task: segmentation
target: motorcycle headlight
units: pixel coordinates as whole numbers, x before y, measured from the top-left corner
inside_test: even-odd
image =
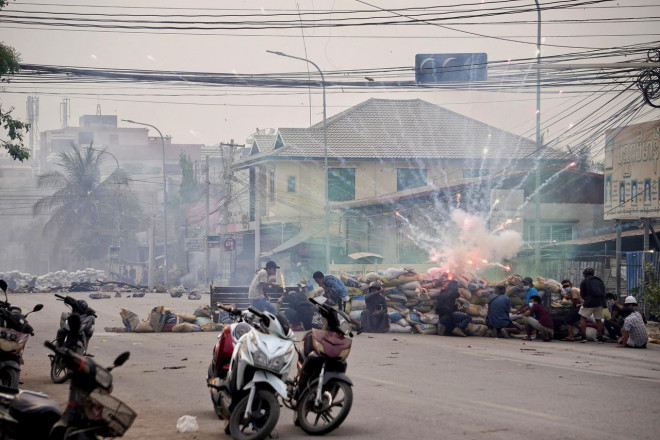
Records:
[[[112,384],[112,377],[111,373],[107,370],[99,367],[96,371],[95,377],[95,381],[99,384],[100,387],[106,390],[109,390]]]
[[[256,349],[255,350],[252,354],[255,367],[267,368],[268,366],[268,357],[263,351]]]
[[[291,356],[295,347],[292,345],[285,354],[274,358],[269,365],[269,369],[276,371],[280,371],[284,367]]]

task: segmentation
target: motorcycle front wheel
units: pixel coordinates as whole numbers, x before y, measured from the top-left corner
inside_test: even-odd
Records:
[[[9,388],[18,389],[19,383],[19,372],[11,368],[5,368],[0,371],[0,383],[1,385]]]
[[[232,437],[237,440],[262,440],[266,438],[276,426],[279,417],[280,407],[276,395],[271,392],[260,389],[256,391],[247,419],[245,416],[245,412],[249,398],[249,394],[243,397],[238,403],[231,414],[229,426]]]
[[[314,435],[324,435],[336,429],[344,421],[351,409],[353,397],[352,392],[352,388],[348,383],[338,380],[330,380],[322,386],[321,395],[321,401],[319,405],[315,404],[317,388],[317,383],[305,390],[298,402],[297,407],[297,421],[299,425],[307,434]]]
[[[51,360],[51,368],[50,375],[52,382],[56,384],[60,384],[66,382],[69,377],[69,373],[65,365],[64,361],[60,355],[56,354]]]

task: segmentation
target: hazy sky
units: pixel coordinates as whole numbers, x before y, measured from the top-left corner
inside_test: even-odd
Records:
[[[20,50],[24,63],[68,66],[218,72],[245,74],[307,71],[305,63],[268,54],[267,49],[278,50],[300,56],[307,56],[325,70],[414,66],[415,53],[487,52],[489,61],[534,57],[536,53],[536,12],[495,17],[496,21],[531,21],[522,24],[466,25],[471,22],[484,23],[487,19],[451,20],[452,28],[531,43],[527,44],[477,37],[431,25],[356,27],[309,29],[231,31],[213,31],[208,35],[124,32],[100,32],[92,30],[0,24],[0,40]],[[59,102],[65,95],[71,99],[71,125],[77,125],[80,114],[95,114],[97,103],[104,113],[157,125],[166,134],[174,136],[174,141],[211,144],[232,139],[242,143],[256,128],[303,127],[310,123],[309,98],[306,90],[284,90],[178,85],[147,86],[136,84],[9,84],[2,95],[2,104],[16,106],[18,116],[24,117],[27,94],[34,93],[40,98],[40,131],[59,127]],[[323,12],[372,8],[355,0],[316,1],[304,0],[218,1],[122,0],[19,1],[12,1],[0,14],[9,14],[15,11],[122,14],[257,14],[250,20],[261,20],[261,16],[281,9],[296,14],[297,5],[303,11],[316,11],[318,15],[303,18],[328,18]],[[543,32],[545,44],[601,48],[660,40],[659,21],[614,23],[549,23],[553,20],[638,17],[660,17],[659,0],[623,0],[602,3],[570,10],[543,12]],[[363,90],[356,94],[334,89],[328,91],[327,103],[329,116],[369,98],[421,98],[504,129],[533,138],[535,99],[534,92],[516,93],[425,91],[419,93]],[[434,1],[371,0],[366,2],[384,8],[446,5],[448,10],[534,5],[533,1],[498,2],[469,0],[475,6],[459,6],[456,0]],[[590,94],[578,96],[553,90],[543,93],[542,120],[548,120],[558,111],[576,106]],[[584,112],[559,121],[548,129],[546,140],[573,128],[570,124],[578,119]],[[312,124],[322,118],[320,90],[312,90]],[[545,46],[542,55],[553,55],[585,50]],[[660,110],[646,117],[659,118]],[[587,110],[596,111],[604,101]],[[387,79],[375,72],[370,77]],[[528,81],[535,81],[531,71]]]

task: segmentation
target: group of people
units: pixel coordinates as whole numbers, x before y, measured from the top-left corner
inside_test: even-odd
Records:
[[[389,317],[387,313],[386,301],[380,283],[374,282],[369,285],[369,291],[365,296],[366,307],[360,322],[352,320],[353,325],[357,327],[359,332],[377,332],[381,333],[389,331]],[[294,327],[300,326],[306,330],[312,328],[315,308],[308,300],[307,295],[299,288],[282,296],[278,301],[280,306],[285,305],[284,315]],[[278,266],[274,261],[269,261],[264,268],[257,272],[249,288],[248,297],[253,307],[259,310],[277,314],[277,308],[268,298],[264,289],[271,287],[279,287],[275,277]],[[317,285],[323,288],[326,300],[331,305],[336,306],[343,311],[349,299],[349,291],[340,279],[330,274],[326,275],[317,270],[312,276]]]
[[[645,326],[646,320],[634,296],[627,296],[622,305],[612,293],[606,293],[605,284],[600,278],[596,277],[592,268],[588,268],[583,271],[583,278],[579,289],[575,288],[569,280],[562,280],[562,294],[564,299],[570,302],[570,309],[563,319],[567,335],[561,341],[587,340],[587,327],[595,327],[597,342],[618,342],[617,347],[645,348],[649,337]],[[532,284],[531,278],[525,278],[523,284],[526,290],[526,300],[522,307],[512,313],[510,301],[505,294],[503,286],[498,286],[489,299],[489,310],[488,321],[494,336],[509,337],[510,333],[518,333],[523,329],[513,320],[522,317],[527,341],[535,333],[546,342],[554,338],[555,323],[550,312],[542,303],[542,299]]]
[[[564,319],[566,334],[562,341],[587,340],[587,327],[596,327],[596,337],[599,342],[618,342],[617,347],[645,348],[648,338],[645,326],[646,321],[633,296],[628,296],[622,305],[614,295],[607,293],[603,281],[594,275],[594,269],[588,268],[583,271],[584,278],[579,289],[573,286],[570,280],[562,280],[562,296],[572,304]],[[520,307],[514,310],[503,285],[495,286],[494,291],[489,297],[487,323],[493,337],[509,338],[513,334],[524,333],[523,340],[530,340],[535,337],[544,341],[552,341],[558,329],[551,313],[543,304],[543,297],[533,285],[533,280],[527,276],[522,282],[525,293],[525,303]],[[458,281],[444,279],[441,291],[436,301],[436,312],[445,335],[467,336],[466,329],[473,319],[463,310],[470,303],[460,296]],[[352,321],[359,331],[382,333],[389,331],[389,316],[382,286],[377,280],[369,284],[365,299],[365,307],[360,322]],[[257,272],[249,288],[248,298],[256,309],[277,314],[276,306],[268,300],[264,288],[279,287],[274,276],[279,266],[273,261],[269,261],[264,268]],[[315,309],[301,288],[280,297],[279,304],[286,304],[284,314],[292,325],[299,325],[305,329],[311,329]],[[349,299],[348,289],[339,278],[318,271],[313,274],[314,281],[324,289],[324,295],[329,303],[343,310]]]

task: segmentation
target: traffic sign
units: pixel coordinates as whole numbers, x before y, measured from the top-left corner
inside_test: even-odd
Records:
[[[198,251],[202,251],[203,249],[203,239],[201,238],[185,238],[184,243],[184,251],[191,251],[193,252]]]
[[[207,237],[207,247],[210,248],[217,248],[221,246],[220,241],[220,236],[218,235],[210,235],[208,236]]]
[[[235,249],[235,245],[236,243],[235,239],[230,237],[230,238],[225,239],[224,243],[224,247],[226,251],[231,251]]]
[[[487,53],[451,53],[449,54],[416,54],[415,59],[415,82],[422,83],[458,82],[481,81],[487,80]]]

